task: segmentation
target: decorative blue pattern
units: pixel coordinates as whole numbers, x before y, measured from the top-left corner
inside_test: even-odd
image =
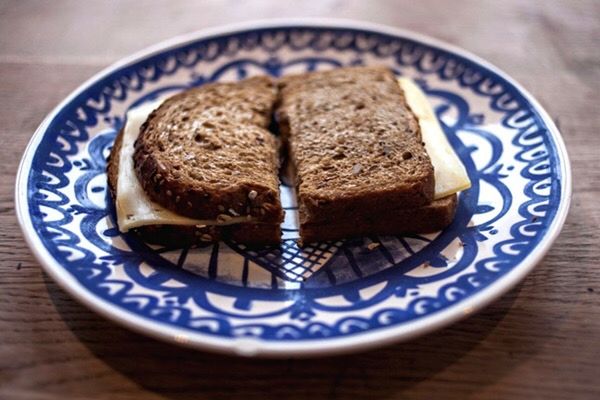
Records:
[[[561,200],[560,162],[556,148],[537,112],[518,91],[495,73],[463,57],[407,39],[369,31],[304,27],[280,27],[242,32],[200,40],[150,56],[118,70],[97,81],[63,108],[50,124],[36,151],[28,181],[29,211],[37,233],[51,255],[93,294],[130,312],[185,329],[225,337],[252,337],[272,341],[337,337],[413,321],[450,306],[481,291],[519,264],[545,236]],[[433,102],[450,141],[468,169],[474,187],[461,194],[456,218],[448,229],[435,235],[404,237],[376,237],[316,244],[300,250],[295,243],[293,223],[288,226],[282,247],[251,250],[235,243],[220,243],[209,248],[178,251],[147,246],[132,237],[119,235],[106,191],[105,161],[117,131],[122,126],[126,110],[163,94],[221,79],[240,79],[260,72],[275,76],[295,72],[365,63],[387,64],[399,74],[415,77]],[[296,210],[291,196],[287,205],[290,218]]]

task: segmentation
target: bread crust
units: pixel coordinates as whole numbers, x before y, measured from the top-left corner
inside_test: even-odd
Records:
[[[317,223],[304,223],[300,229],[300,235],[304,244],[315,242],[344,238],[374,235],[391,235],[411,233],[430,233],[444,229],[452,222],[455,216],[457,205],[457,195],[455,194],[438,200],[434,200],[431,204],[417,208],[384,210],[378,212],[368,213],[351,218],[337,221]]]
[[[178,214],[198,219],[216,219],[220,216],[250,215],[264,223],[280,223],[284,219],[278,191],[279,150],[278,141],[268,129],[271,120],[272,108],[276,98],[276,87],[271,79],[263,76],[251,78],[235,83],[213,83],[185,91],[169,98],[151,113],[140,129],[140,134],[135,144],[134,161],[135,170],[144,190],[153,201]]]

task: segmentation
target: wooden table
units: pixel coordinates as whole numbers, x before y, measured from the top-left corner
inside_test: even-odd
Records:
[[[249,398],[456,398],[490,398],[600,398],[600,206],[600,106],[600,2],[537,2],[423,1],[417,2],[328,0],[300,2],[273,1],[149,2],[145,1],[95,2],[1,1],[0,11],[0,399],[106,398],[110,399]],[[276,16],[332,16],[364,19],[419,31],[466,48],[494,63],[521,82],[539,99],[560,126],[572,159],[575,192],[570,213],[560,238],[534,272],[519,286],[483,312],[453,326],[417,340],[358,355],[316,360],[254,360],[236,359],[177,348],[128,331],[92,313],[72,299],[42,272],[23,240],[14,215],[13,190],[16,167],[31,134],[49,111],[74,88],[101,68],[131,52],[174,35],[224,23]]]

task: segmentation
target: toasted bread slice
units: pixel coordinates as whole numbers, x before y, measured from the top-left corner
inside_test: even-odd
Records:
[[[140,227],[132,230],[143,240],[149,243],[181,247],[229,239],[249,245],[279,244],[281,237],[280,223],[242,223],[222,226],[206,226],[202,227],[174,225],[152,225]],[[109,157],[107,169],[109,190],[112,198],[116,201],[119,164],[119,158],[123,136],[123,130],[117,136]]]
[[[278,141],[267,129],[271,120],[272,107],[276,98],[276,88],[272,80],[266,77],[255,77],[235,83],[216,83],[185,91],[168,99],[152,112],[140,129],[140,134],[135,144],[134,163],[137,176],[144,190],[153,201],[176,213],[190,218],[212,220],[224,215],[250,215],[254,222],[279,223],[283,220],[283,211],[280,202],[278,188]]]
[[[277,116],[282,134],[289,144],[289,152],[297,170],[297,188],[301,226],[318,226],[322,222],[360,219],[370,213],[396,208],[413,208],[431,204],[434,194],[434,169],[422,143],[418,121],[408,106],[394,75],[389,69],[377,67],[343,68],[328,71],[285,77],[280,82]],[[311,228],[300,231],[312,232]]]
[[[230,240],[250,246],[278,245],[281,239],[281,232],[278,224],[259,224],[243,223],[234,225],[220,226],[209,226],[201,228],[197,228],[190,226],[160,225],[154,225],[137,228],[133,231],[142,240],[148,243],[177,248],[198,245],[202,246],[211,243],[215,243],[222,240]]]
[[[304,244],[321,241],[371,235],[392,235],[410,233],[429,233],[443,229],[451,223],[455,215],[457,204],[457,195],[453,194],[442,199],[434,200],[431,204],[417,208],[401,209],[393,209],[383,212],[366,213],[351,218],[328,222],[309,223],[301,224],[300,235]]]

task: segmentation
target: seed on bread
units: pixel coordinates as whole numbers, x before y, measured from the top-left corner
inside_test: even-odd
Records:
[[[277,206],[275,204],[269,203],[263,203],[261,206],[261,208],[265,210],[266,212],[270,212],[274,210]]]
[[[226,214],[219,214],[217,217],[217,221],[221,223],[223,223],[231,220],[232,218],[232,217]]]

